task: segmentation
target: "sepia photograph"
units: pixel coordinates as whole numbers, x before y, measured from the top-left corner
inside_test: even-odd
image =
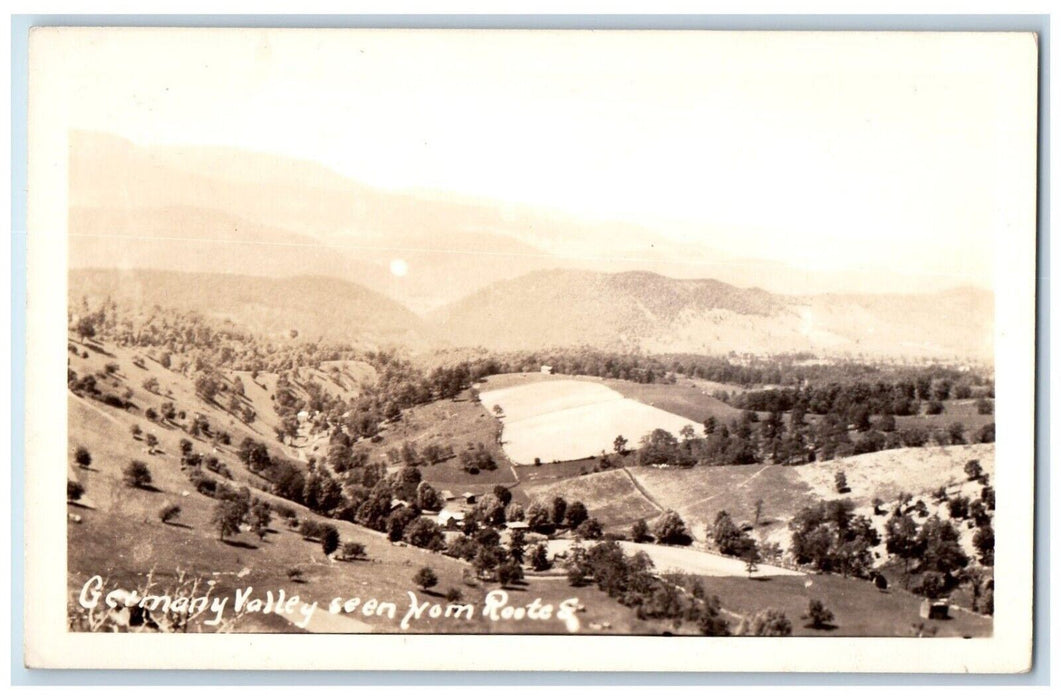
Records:
[[[1032,33],[65,28],[33,29],[29,65],[29,277],[26,470],[27,664],[40,667],[381,668],[1026,671],[1031,660],[1038,40]]]

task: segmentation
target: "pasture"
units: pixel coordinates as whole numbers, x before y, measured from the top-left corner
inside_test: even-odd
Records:
[[[612,451],[614,439],[621,434],[634,446],[644,435],[659,427],[676,435],[684,426],[694,424],[689,419],[624,397],[616,391],[596,382],[571,380],[559,380],[533,383],[481,392],[480,400],[486,408],[500,407],[503,424],[502,443],[506,454],[517,464],[581,459]]]

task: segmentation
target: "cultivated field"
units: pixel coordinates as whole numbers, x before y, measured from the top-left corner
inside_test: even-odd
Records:
[[[568,502],[581,501],[587,508],[591,516],[596,518],[606,527],[616,527],[629,524],[643,518],[649,520],[659,515],[661,511],[641,492],[628,474],[621,468],[554,482],[547,482],[543,485],[524,485],[525,491],[531,500],[551,501],[554,496],[561,496]]]
[[[612,451],[615,436],[622,435],[633,444],[656,428],[662,428],[674,434],[693,422],[684,417],[629,399],[601,384],[587,381],[562,380],[541,382],[482,392],[479,397],[484,406],[491,409],[496,405],[502,409],[504,426],[502,439],[505,452],[516,464],[529,464],[535,461],[563,461],[585,458]]]

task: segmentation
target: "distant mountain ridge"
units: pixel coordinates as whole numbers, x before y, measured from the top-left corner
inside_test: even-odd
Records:
[[[815,292],[825,290],[925,289],[926,280],[907,270],[885,277],[850,270],[809,273],[782,261],[744,258],[722,253],[711,243],[740,233],[718,228],[598,220],[527,205],[453,193],[386,189],[356,181],[318,163],[287,156],[253,152],[231,147],[190,145],[143,145],[109,134],[75,131],[69,136],[68,195],[69,266],[74,269],[122,267],[196,273],[231,273],[281,277],[304,275],[333,277],[362,285],[422,314],[458,301],[490,284],[553,268],[614,274],[636,268],[679,279],[718,279],[742,287],[764,287],[773,292]],[[406,272],[403,276],[390,272],[395,261]]]
[[[675,279],[647,272],[609,274],[552,269],[497,283],[430,314],[427,319],[437,325],[440,334],[461,345],[478,345],[498,349],[538,349],[543,347],[581,345],[652,352],[751,353],[811,352],[833,354],[899,357],[991,357],[993,353],[993,295],[987,291],[965,288],[924,295],[848,295],[784,296],[757,289],[740,288],[713,280]]]

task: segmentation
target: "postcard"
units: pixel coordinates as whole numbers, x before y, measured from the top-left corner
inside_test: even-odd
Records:
[[[37,28],[30,34],[25,663],[32,668],[1021,672],[1031,666],[1032,623],[1038,40],[1029,33],[102,28]]]

